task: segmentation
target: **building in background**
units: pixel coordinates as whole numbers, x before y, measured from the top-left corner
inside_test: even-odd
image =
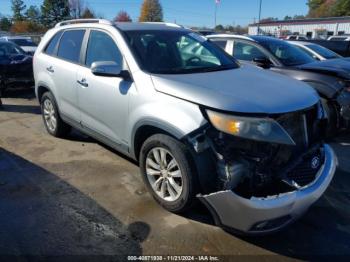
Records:
[[[265,35],[270,35],[282,38],[284,38],[290,35],[304,35],[309,38],[318,39],[325,39],[330,36],[337,35],[341,35],[350,34],[350,17],[338,17],[334,18],[325,18],[309,19],[287,20],[274,21],[264,22],[260,23],[260,34]],[[249,34],[254,35],[258,34],[258,23],[253,24],[249,25]]]

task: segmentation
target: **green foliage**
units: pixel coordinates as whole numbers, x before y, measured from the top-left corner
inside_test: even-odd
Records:
[[[243,27],[239,25],[235,26],[229,25],[225,26],[221,25],[217,25],[215,28],[215,31],[218,32],[231,32],[237,34],[247,34],[248,32],[248,27]]]
[[[335,4],[332,11],[333,11],[334,16],[350,16],[350,0],[338,0]]]
[[[216,26],[215,29],[217,31],[224,31],[224,26],[220,24]]]
[[[22,0],[11,0],[12,6],[11,8],[13,12],[13,20],[16,21],[22,21],[24,19],[23,12],[26,8],[26,6]]]
[[[12,25],[11,21],[6,17],[2,17],[0,20],[0,31],[9,31]]]
[[[32,5],[26,10],[25,15],[26,19],[33,22],[39,22],[40,20],[40,15],[41,17],[40,10],[39,11],[38,7]]]
[[[162,22],[163,20],[163,12],[162,7],[159,1],[160,0],[144,0],[141,10],[141,16],[140,14],[139,21],[142,22]]]
[[[313,18],[326,17],[335,17],[346,16],[350,16],[350,0],[309,0],[308,3],[309,8],[309,12],[308,16]]]
[[[64,20],[70,19],[70,12],[68,0],[44,0],[44,1],[41,7],[42,19],[42,24],[46,26],[48,28],[52,27],[57,23]]]

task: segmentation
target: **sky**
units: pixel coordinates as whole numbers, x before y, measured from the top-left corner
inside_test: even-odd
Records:
[[[215,0],[160,0],[163,7],[164,20],[168,22],[175,22],[179,24],[187,26],[210,27],[214,27]],[[244,26],[254,22],[254,19],[258,20],[259,10],[259,0],[221,0],[221,2],[217,7],[217,24],[230,25],[240,25]],[[143,0],[82,0],[99,15],[107,19],[113,19],[120,10],[124,10],[129,13],[133,20],[137,20],[140,13],[140,8]],[[308,12],[307,0],[262,0],[262,18],[267,17],[276,17],[282,19],[287,15],[293,16],[297,14],[304,15]],[[11,15],[11,0],[0,0],[0,13],[3,15]],[[23,0],[27,6],[34,5],[40,6],[44,0]]]

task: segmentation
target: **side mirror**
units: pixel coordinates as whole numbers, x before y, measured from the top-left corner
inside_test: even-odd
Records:
[[[254,58],[253,61],[257,66],[264,68],[270,68],[272,64],[272,62],[266,57],[256,57],[258,58]]]
[[[122,70],[123,72],[121,65],[118,64],[112,61],[103,61],[99,62],[94,62],[91,67],[91,71],[94,75],[98,76],[115,77],[120,77],[122,74]]]

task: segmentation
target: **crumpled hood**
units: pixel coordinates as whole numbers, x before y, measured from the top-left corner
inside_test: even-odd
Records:
[[[337,59],[331,59],[322,61],[318,61],[298,66],[298,68],[305,70],[323,73],[340,77],[348,79],[350,79],[350,59],[348,58],[339,58]]]
[[[222,71],[192,74],[174,75],[153,75],[152,79],[156,90],[163,93],[167,94],[202,105],[215,109],[240,113],[275,114],[290,112],[305,109],[317,103],[319,98],[316,92],[309,86],[301,82],[285,76],[252,66],[244,65],[236,69]]]

